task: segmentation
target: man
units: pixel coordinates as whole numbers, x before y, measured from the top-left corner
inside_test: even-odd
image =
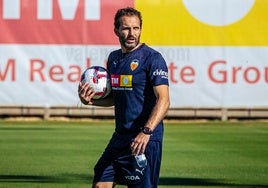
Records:
[[[93,100],[94,92],[88,83],[83,84],[79,84],[78,92],[81,101],[85,104],[101,106],[109,106],[114,105],[115,113],[115,130],[110,141],[101,157],[94,168],[94,178],[93,187],[111,188],[117,184],[123,184],[133,188],[153,188],[157,187],[160,169],[162,152],[163,126],[163,119],[170,105],[168,79],[168,71],[165,60],[162,58],[161,54],[144,44],[140,42],[140,38],[142,26],[142,18],[140,12],[132,8],[124,8],[118,10],[114,19],[114,31],[120,42],[121,49],[112,52],[108,57],[107,68],[111,76],[112,94],[104,99],[98,100]],[[145,154],[147,161],[147,166],[139,166],[135,160],[135,156],[141,154]]]

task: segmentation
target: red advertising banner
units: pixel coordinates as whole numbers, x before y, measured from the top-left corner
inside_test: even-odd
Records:
[[[57,0],[0,0],[0,43],[25,44],[105,44],[119,44],[113,32],[113,18],[115,13],[118,8],[129,6],[134,6],[134,1],[130,0],[118,0],[114,1],[108,0]]]

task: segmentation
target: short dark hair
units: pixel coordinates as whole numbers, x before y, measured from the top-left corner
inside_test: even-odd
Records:
[[[126,7],[128,8],[123,8],[118,10],[115,15],[114,20],[114,26],[117,30],[120,26],[120,18],[124,16],[137,16],[139,18],[140,22],[140,27],[142,27],[142,18],[141,13],[137,10],[131,7]]]

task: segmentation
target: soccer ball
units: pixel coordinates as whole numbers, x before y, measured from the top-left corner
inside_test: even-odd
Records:
[[[110,94],[111,90],[110,76],[108,72],[104,67],[98,66],[92,66],[88,68],[82,73],[81,80],[81,82],[84,83],[88,82],[90,85],[94,90],[96,93],[93,97],[93,99],[100,99],[104,98]]]

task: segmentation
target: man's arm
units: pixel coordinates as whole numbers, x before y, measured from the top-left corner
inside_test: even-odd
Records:
[[[154,92],[157,98],[157,102],[154,108],[150,117],[145,126],[146,127],[150,128],[153,131],[159,123],[165,116],[169,108],[170,104],[169,93],[169,89],[168,85],[160,85],[154,87]]]
[[[81,102],[86,105],[90,105],[101,106],[105,107],[112,106],[114,105],[113,96],[112,90],[111,92],[108,96],[102,99],[93,99],[93,97],[95,94],[95,93],[92,87],[90,87],[89,83],[84,83],[84,84],[80,82],[78,88],[78,95],[79,97]]]
[[[153,131],[159,123],[165,116],[169,108],[170,104],[169,93],[169,89],[168,85],[160,85],[154,87],[154,92],[157,98],[157,102],[145,126],[149,128]],[[134,155],[141,153],[144,153],[145,149],[150,137],[150,135],[147,135],[141,132],[141,133],[138,134],[131,145],[132,151]]]

